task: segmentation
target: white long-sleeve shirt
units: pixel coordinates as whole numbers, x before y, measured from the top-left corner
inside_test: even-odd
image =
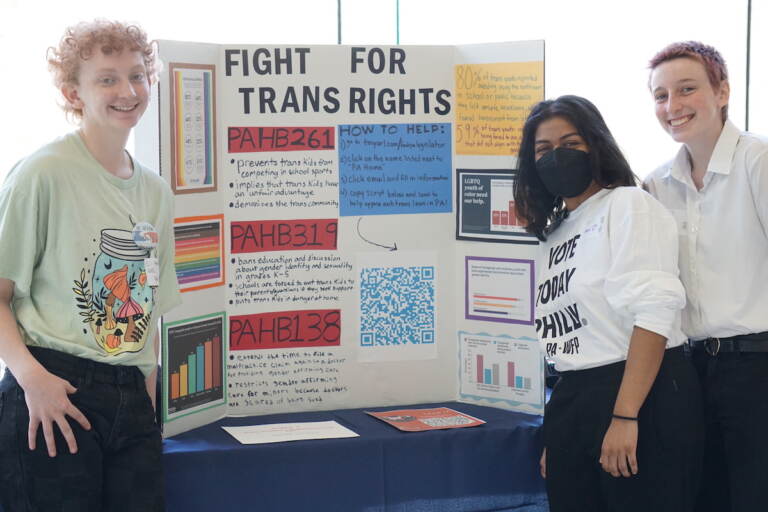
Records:
[[[626,359],[633,327],[638,326],[667,337],[667,348],[681,345],[686,339],[680,328],[680,314],[685,302],[685,292],[678,277],[677,258],[677,234],[674,219],[658,201],[637,187],[620,187],[612,190],[604,189],[582,202],[540,246],[536,262],[537,276],[536,330],[543,349],[559,371],[577,370],[601,366]]]
[[[687,149],[683,146],[674,159],[655,170],[646,180],[647,190],[669,209],[677,222],[680,236],[679,259],[681,278],[687,292],[687,303],[682,320],[683,331],[691,338],[723,337],[768,331],[768,140],[740,130],[727,120],[713,151],[700,192],[693,183]]]

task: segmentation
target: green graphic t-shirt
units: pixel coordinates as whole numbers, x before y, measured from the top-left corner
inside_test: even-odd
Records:
[[[137,366],[147,375],[156,367],[156,360],[151,343],[158,317],[180,302],[174,263],[173,225],[173,196],[164,179],[135,162],[132,178],[122,179],[107,172],[92,156],[77,133],[73,132],[45,146],[16,165],[8,175],[0,191],[0,276],[15,282],[13,308],[24,340],[29,345],[44,347],[105,363]],[[153,280],[152,257],[159,261],[159,282]]]

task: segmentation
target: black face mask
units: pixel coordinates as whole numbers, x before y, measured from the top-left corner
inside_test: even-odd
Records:
[[[569,198],[578,196],[587,190],[593,179],[588,153],[574,149],[558,147],[542,156],[536,163],[536,167],[542,182],[548,191],[554,196]]]

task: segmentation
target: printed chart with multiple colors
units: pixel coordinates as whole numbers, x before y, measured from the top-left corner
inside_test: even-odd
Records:
[[[510,405],[528,404],[537,409],[543,408],[544,401],[543,374],[543,364],[538,343],[534,338],[513,338],[506,336],[495,336],[484,334],[473,334],[463,332],[459,333],[460,354],[460,392],[462,398],[481,398],[504,401]]]
[[[215,89],[215,66],[171,63],[170,72],[172,83],[171,89],[173,136],[172,165],[173,169],[171,185],[176,193],[206,192],[216,190]]]
[[[366,411],[366,413],[402,431],[409,432],[470,427],[482,425],[485,421],[449,408],[442,407],[438,408],[414,409],[391,410],[374,412]]]
[[[534,262],[530,260],[466,256],[465,261],[465,315],[467,319],[519,324],[533,325]]]
[[[224,358],[226,344],[224,338],[225,313],[217,313],[211,315],[165,324],[164,329],[168,341],[163,354],[163,361],[166,421],[171,421],[177,417],[209,407],[224,403],[224,387],[225,383]]]
[[[223,215],[208,216],[177,218],[174,224],[175,246],[175,264],[180,290],[183,292],[224,285],[224,248]]]

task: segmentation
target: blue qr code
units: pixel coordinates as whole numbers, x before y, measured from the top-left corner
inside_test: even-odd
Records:
[[[434,343],[435,313],[434,267],[430,266],[416,267],[369,268],[362,270],[360,275],[361,311],[360,344],[364,347]]]

